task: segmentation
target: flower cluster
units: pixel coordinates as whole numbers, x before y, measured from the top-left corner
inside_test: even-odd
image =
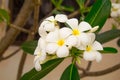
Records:
[[[112,3],[111,13],[111,17],[115,18],[120,16],[120,3]]]
[[[71,56],[70,51],[74,46],[76,48],[83,51],[83,53],[82,55],[85,60],[89,61],[96,60],[98,63],[102,58],[102,57],[98,50],[103,50],[103,48],[101,44],[97,41],[95,41],[95,33],[94,33],[98,28],[98,26],[92,28],[90,24],[84,21],[83,21],[79,23],[77,19],[75,18],[68,19],[66,15],[62,14],[58,14],[54,17],[55,16],[51,16],[45,19],[41,24],[39,28],[39,35],[41,36],[38,42],[38,46],[36,48],[35,53],[34,51],[35,58],[34,60],[35,68],[37,71],[41,70],[41,68],[40,64],[42,64],[48,55],[54,55],[58,57],[59,58]],[[60,26],[61,22],[63,25],[63,22],[66,26],[61,28]]]

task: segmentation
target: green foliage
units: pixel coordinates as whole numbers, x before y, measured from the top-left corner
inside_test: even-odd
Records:
[[[3,22],[9,23],[10,21],[10,17],[7,11],[3,9],[0,9],[0,22],[5,21]]]
[[[91,10],[87,16],[86,15],[85,21],[86,21],[92,25],[94,27],[95,26],[99,26],[99,30],[97,31],[101,30],[101,29],[109,16],[111,9],[111,4],[110,0],[96,0],[96,1],[93,6]]]
[[[84,4],[85,0],[76,0],[76,1],[79,6],[80,10],[84,9]]]
[[[70,12],[74,11],[74,7],[70,6],[60,6],[61,8],[61,10],[69,11]]]
[[[80,80],[79,74],[77,69],[75,65],[74,64],[70,64],[65,70],[62,75],[60,79],[61,80]]]
[[[62,5],[63,0],[51,0],[56,9],[62,11],[69,11],[70,12],[74,11],[74,7],[72,6],[70,6]]]
[[[28,53],[33,55],[33,54],[35,50],[37,45],[37,41],[27,41],[29,42],[24,42],[21,47],[24,51]]]
[[[112,47],[105,47],[102,49],[104,50],[99,52],[104,53],[110,53],[114,54],[118,52],[117,49],[116,49]]]
[[[37,71],[33,68],[32,70],[26,73],[22,76],[20,80],[39,80],[49,73],[51,71],[57,66],[65,59],[62,58],[57,58],[59,59],[54,59],[49,61],[44,64],[40,65],[42,66],[42,70],[41,71]]]
[[[105,43],[114,39],[120,36],[120,30],[116,29],[112,29],[114,30],[110,30],[97,35],[96,38],[96,40],[103,44],[104,43]]]

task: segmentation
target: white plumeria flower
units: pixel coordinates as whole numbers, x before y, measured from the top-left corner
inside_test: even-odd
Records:
[[[40,27],[45,27],[43,28],[47,31],[53,31],[58,28],[59,28],[59,26],[57,22],[61,22],[62,23],[66,22],[68,18],[67,17],[66,15],[62,14],[58,14],[54,17],[55,16],[51,16],[47,18],[41,23]]]
[[[112,3],[111,13],[111,17],[115,18],[120,16],[120,4],[118,3]]]
[[[49,54],[55,54],[55,52],[57,56],[60,57],[67,57],[69,54],[69,47],[68,49],[67,45],[70,45],[66,43],[66,40],[69,35],[70,34],[66,34],[66,30],[63,28],[59,29],[61,30],[56,30],[53,32],[51,32],[47,35],[46,40],[48,43],[46,48],[46,52]]]
[[[46,46],[47,44],[45,39],[47,34],[43,27],[42,27],[40,28],[39,29],[39,35],[42,37],[38,40],[38,44],[34,52],[35,57],[34,60],[35,69],[38,71],[42,70],[41,69],[41,67],[40,63],[41,65],[46,58]]]
[[[66,41],[71,43],[71,46],[72,45],[76,47],[80,47],[79,46],[87,44],[89,40],[89,36],[87,35],[90,33],[86,33],[84,32],[92,29],[92,28],[89,23],[88,23],[84,21],[82,21],[78,26],[78,20],[74,18],[72,19],[70,19],[65,22],[72,28],[68,30],[67,33],[68,34],[70,34],[71,35],[68,40],[69,41]],[[74,44],[72,44],[71,41],[77,41],[75,42],[77,43],[74,42]]]
[[[37,46],[37,47],[34,53],[35,56],[34,61],[35,69],[38,71],[42,70],[41,69],[41,65],[46,58],[46,53],[44,49],[43,50],[39,47],[41,46]]]
[[[97,41],[93,41],[95,40],[95,35],[93,35],[92,34],[91,39],[88,45],[85,46],[84,49],[85,50],[83,56],[84,59],[88,61],[96,60],[97,62],[101,61],[102,57],[101,53],[96,50],[103,50],[103,48],[101,44]]]

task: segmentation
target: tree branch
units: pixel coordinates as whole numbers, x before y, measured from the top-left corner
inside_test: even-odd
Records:
[[[31,13],[33,9],[33,5],[32,0],[25,0],[24,4],[19,13],[14,23],[13,24],[18,26],[23,27],[28,19],[28,18]],[[5,50],[8,48],[11,43],[15,41],[16,38],[20,32],[20,31],[13,28],[10,28],[7,33],[5,37],[1,40],[0,45],[0,56],[2,56],[3,55]]]
[[[14,28],[21,31],[25,33],[30,33],[30,31],[23,28],[17,26],[13,24],[10,24],[10,27]]]
[[[39,27],[38,26],[39,12],[39,8],[40,4],[37,3],[42,3],[38,1],[40,0],[33,0],[35,5],[34,6],[34,25],[35,26],[31,27],[30,31],[32,31],[32,36],[31,33],[29,34],[26,41],[29,41],[34,39],[34,36],[37,31],[35,30]],[[17,80],[20,80],[20,78],[22,74],[24,65],[27,55],[27,53],[23,52],[22,57],[20,62],[17,76]]]
[[[14,52],[9,55],[5,57],[1,56],[0,58],[0,62],[9,58],[13,56],[18,52],[20,51],[20,48],[14,51]]]
[[[115,71],[119,69],[120,69],[120,63],[118,64],[117,64],[113,66],[106,69],[100,71],[90,72],[85,72],[84,74],[80,74],[81,78],[83,78],[87,76],[99,76],[107,74]]]

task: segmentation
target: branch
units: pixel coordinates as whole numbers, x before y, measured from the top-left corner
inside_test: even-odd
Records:
[[[19,30],[25,33],[30,33],[30,31],[23,28],[16,26],[18,25],[10,24],[10,27],[15,28],[17,30]]]
[[[23,69],[27,55],[27,54],[23,52],[23,54],[22,54],[19,66],[18,70],[17,79],[18,80],[20,80],[21,75],[23,71]]]
[[[81,11],[77,10],[72,13],[68,15],[68,18],[71,18],[81,13],[79,12]]]
[[[88,63],[88,67],[87,65],[86,71],[89,71],[92,65],[92,61],[89,61]]]
[[[87,76],[99,76],[107,74],[115,71],[119,69],[120,69],[120,63],[118,64],[117,64],[113,66],[106,69],[100,71],[90,72],[85,72],[85,74],[80,74],[81,78],[83,78]]]
[[[76,68],[77,66],[78,70],[80,70],[84,73],[87,71],[85,69],[81,67],[76,63]]]
[[[22,8],[21,9],[16,19],[15,18],[15,22],[13,24],[18,26],[23,27],[28,19],[30,14],[31,14],[31,13],[33,9],[33,5],[32,0],[25,0],[25,1]],[[10,46],[12,42],[14,42],[16,38],[20,32],[20,31],[13,28],[10,28],[5,36],[0,43],[0,56],[2,56],[3,55],[5,50]]]
[[[14,51],[14,52],[9,55],[5,57],[1,56],[0,61],[0,62],[9,58],[13,56],[18,52],[20,51],[20,48]]]
[[[31,27],[30,31],[32,31],[32,36],[31,33],[29,34],[26,41],[28,41],[33,40],[35,35],[37,31],[36,29],[38,28],[38,24],[39,14],[39,7],[41,2],[38,1],[40,0],[34,0],[34,5],[35,3],[34,8],[34,25],[35,26]],[[21,74],[22,76],[23,69],[27,55],[27,53],[23,52],[19,66],[17,77],[17,80],[20,80]],[[39,4],[38,5],[38,3],[39,3]]]

